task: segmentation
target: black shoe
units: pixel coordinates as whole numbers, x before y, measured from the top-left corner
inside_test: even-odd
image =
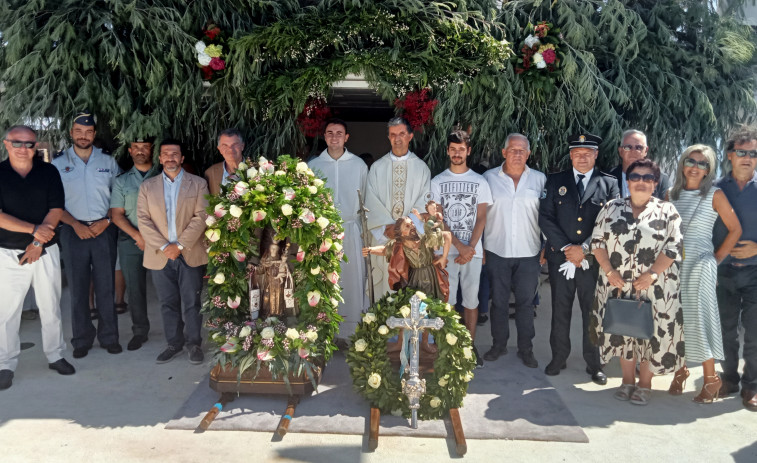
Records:
[[[476,360],[476,368],[482,368],[484,363],[483,357],[479,354],[475,346],[472,347],[473,351],[474,356],[475,354]]]
[[[488,352],[484,354],[484,360],[489,361],[493,361],[497,360],[501,356],[507,354],[507,346],[493,346]]]
[[[587,374],[591,375],[591,378],[593,382],[599,385],[606,385],[607,381],[607,377],[601,369],[595,371],[588,367],[586,369]]]
[[[718,394],[723,397],[739,392],[740,388],[738,383],[734,383],[724,378],[722,374],[720,376],[722,384]]]
[[[483,326],[489,319],[488,315],[484,314],[480,314],[478,315],[477,324],[479,326]]]
[[[566,363],[558,364],[555,360],[551,360],[545,369],[545,374],[549,376],[556,376],[560,374],[560,370],[566,369]]]
[[[526,351],[518,351],[517,355],[522,361],[524,365],[530,368],[538,368],[538,363],[533,354],[531,350]]]
[[[39,310],[24,310],[21,315],[21,319],[24,320],[37,320],[39,317]]]
[[[91,345],[90,347],[75,348],[73,351],[73,357],[79,359],[77,358],[82,358],[87,356],[90,349],[91,349]]]
[[[10,388],[12,384],[13,376],[14,378],[14,372],[11,370],[5,369],[0,371],[0,390],[4,390]]]
[[[156,362],[160,364],[169,362],[175,357],[183,353],[184,351],[182,347],[175,347],[170,345],[157,357]]]
[[[72,375],[75,373],[75,369],[68,361],[62,358],[54,362],[49,364],[49,368],[56,371],[62,375]]]
[[[200,346],[196,345],[188,346],[189,358],[189,363],[194,364],[201,364],[204,359],[204,355],[202,350]]]
[[[97,320],[99,317],[99,313],[98,309],[94,308],[90,308],[90,316],[91,320]]]
[[[134,351],[140,349],[144,343],[146,343],[148,339],[147,336],[141,335],[134,335],[127,345],[127,350]]]
[[[122,348],[120,344],[116,343],[112,344],[106,345],[101,345],[102,348],[108,350],[106,351],[110,354],[117,354],[121,353],[123,349]]]

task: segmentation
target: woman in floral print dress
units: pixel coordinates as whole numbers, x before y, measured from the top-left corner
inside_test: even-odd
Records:
[[[606,363],[616,356],[620,357],[623,379],[621,387],[615,393],[615,398],[646,406],[651,393],[651,382],[653,375],[671,373],[684,364],[683,318],[680,297],[679,271],[682,247],[681,219],[672,203],[659,200],[652,196],[660,177],[659,167],[651,160],[643,159],[631,164],[626,173],[630,194],[629,198],[615,200],[607,203],[597,218],[592,238],[592,249],[600,268],[590,334],[599,347],[602,360]],[[621,288],[622,297],[629,298],[639,293],[642,299],[650,301],[654,316],[654,332],[651,339],[646,340],[604,333],[602,323],[608,298],[617,296],[617,288]],[[641,361],[638,385],[635,379],[636,360]]]

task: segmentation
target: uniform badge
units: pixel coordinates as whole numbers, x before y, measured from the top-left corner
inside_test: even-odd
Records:
[[[586,141],[586,137],[584,135],[580,135],[582,136],[579,136],[579,142],[583,143],[584,142]]]
[[[74,167],[70,166],[66,166],[63,170],[64,173],[69,173],[73,171],[74,169]]]
[[[558,192],[560,196],[564,196],[567,192],[567,188],[565,186],[561,186],[558,191]]]

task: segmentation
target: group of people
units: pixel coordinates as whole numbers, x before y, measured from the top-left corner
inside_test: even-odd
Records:
[[[582,351],[587,373],[598,385],[608,382],[602,366],[618,355],[624,376],[614,397],[642,405],[649,402],[652,376],[675,372],[669,391],[679,395],[688,376],[685,360],[704,364],[704,386],[694,401],[705,403],[740,390],[745,408],[757,411],[757,210],[748,206],[757,199],[757,128],[739,128],[726,142],[730,170],[716,182],[717,156],[708,145],[692,145],[680,156],[673,186],[648,157],[647,137],[636,129],[624,132],[619,152],[621,163],[607,174],[595,167],[601,138],[585,132],[568,138],[571,168],[548,176],[529,167],[530,143],[526,136],[514,132],[505,140],[502,163],[480,175],[470,168],[471,141],[467,132],[454,130],[448,137],[449,168],[432,178],[426,163],[408,149],[414,133],[406,119],[392,118],[387,131],[392,150],[369,167],[344,147],[350,136],[346,122],[333,118],[324,125],[325,150],[308,164],[325,179],[344,221],[346,262],[342,263],[341,339],[350,336],[371,302],[366,295],[366,277],[379,296],[404,284],[430,285],[437,277],[446,284],[433,286],[432,293],[463,304],[463,321],[475,340],[479,306],[489,306],[477,296],[482,277],[488,280],[492,297],[491,318],[492,347],[482,355],[475,351],[479,366],[507,354],[509,300],[514,297],[517,355],[526,367],[538,368],[532,345],[535,334],[532,305],[543,261],[548,265],[552,301],[551,356],[544,373],[557,376],[568,364],[572,307],[577,296],[582,316]],[[181,142],[166,138],[159,146],[160,169],[153,165],[151,140],[134,139],[127,148],[135,166],[123,174],[114,159],[93,146],[95,118],[85,112],[76,116],[70,133],[74,143],[49,165],[35,158],[36,132],[27,126],[10,127],[3,140],[10,157],[0,164],[0,282],[9,302],[0,314],[0,390],[11,386],[20,346],[18,331],[22,302],[30,286],[34,287],[42,325],[43,347],[51,369],[73,375],[74,367],[61,356],[65,348],[60,319],[61,252],[71,295],[74,358],[85,357],[96,341],[111,354],[122,352],[113,298],[116,255],[125,279],[134,330],[127,349],[138,350],[149,338],[145,282],[148,268],[159,298],[167,347],[156,359],[161,364],[188,350],[190,363],[202,363],[200,297],[207,255],[203,241],[208,194],[217,194],[243,160],[244,142],[241,132],[228,128],[217,139],[223,160],[206,170],[204,179],[184,171]],[[655,330],[650,339],[641,339],[606,333],[602,324],[608,298],[640,298],[651,303]],[[436,267],[432,273],[417,272],[411,279],[398,277],[388,249],[408,237],[403,256],[412,268]],[[95,329],[88,307],[89,282],[93,282],[99,319]],[[744,371],[739,375],[739,325],[744,326]],[[359,190],[364,197],[368,230],[361,230]],[[422,245],[443,248],[438,256],[417,251]],[[439,204],[441,213],[419,214],[432,201]],[[371,276],[362,256],[371,253]],[[715,372],[715,360],[721,360],[722,374]]]

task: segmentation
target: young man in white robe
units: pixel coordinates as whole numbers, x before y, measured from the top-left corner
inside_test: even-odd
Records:
[[[360,218],[358,214],[359,205],[357,189],[365,196],[368,169],[364,161],[346,149],[345,144],[349,138],[348,128],[343,120],[334,118],[327,121],[325,126],[324,138],[328,147],[319,156],[309,162],[309,167],[319,176],[325,179],[327,187],[332,189],[334,204],[339,211],[343,221],[344,231],[343,249],[349,262],[341,262],[341,279],[342,295],[344,302],[339,304],[338,311],[345,320],[340,324],[338,339],[346,339],[354,333],[363,311],[369,304],[365,291],[366,273],[365,261],[361,254],[363,244]]]
[[[416,222],[416,226],[422,234],[423,227],[411,213],[413,209],[424,210],[426,202],[430,199],[430,171],[425,162],[409,150],[409,144],[413,137],[413,132],[408,120],[396,116],[388,122],[388,137],[391,144],[391,151],[373,164],[369,172],[365,203],[369,211],[367,217],[368,227],[371,232],[374,246],[384,245],[392,236],[395,222],[399,217],[408,216]],[[372,256],[374,290],[377,300],[390,290],[388,283],[388,264],[385,258],[378,256]]]

